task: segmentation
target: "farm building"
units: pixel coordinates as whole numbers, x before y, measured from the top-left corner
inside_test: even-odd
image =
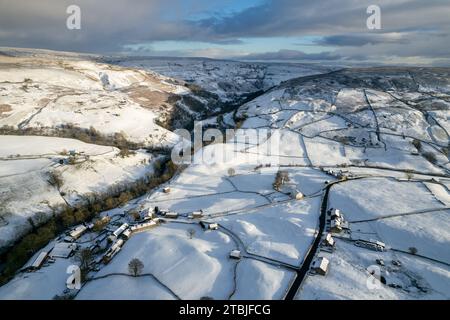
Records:
[[[48,256],[48,252],[43,251],[39,253],[39,254],[33,262],[30,267],[30,269],[35,270],[40,269],[43,264]]]
[[[128,240],[131,236],[132,232],[130,228],[127,229],[123,232],[121,236],[126,240]]]
[[[312,264],[311,266],[311,270],[318,274],[322,275],[326,275],[328,271],[329,267],[329,261],[327,258],[323,257],[318,257],[320,258],[315,259]]]
[[[120,240],[115,241],[112,245],[107,251],[103,257],[103,262],[106,264],[120,251],[123,244],[124,244],[124,240],[122,239],[118,239]]]
[[[334,209],[331,209],[330,213],[331,219],[336,219],[336,218],[340,219],[344,219],[343,215],[339,209],[332,208]]]
[[[374,240],[364,240],[360,239],[360,240],[355,241],[355,245],[359,247],[361,247],[376,251],[385,251],[386,249],[386,245],[382,242]]]
[[[88,228],[87,227],[83,225],[80,225],[76,227],[69,233],[69,235],[73,240],[77,240],[78,239],[86,232]]]
[[[188,218],[193,219],[199,218],[203,217],[203,211],[201,210],[197,210],[199,211],[193,211],[188,217]]]
[[[217,230],[219,226],[218,225],[217,223],[211,223],[208,225],[208,229],[211,230]]]
[[[330,231],[336,233],[338,233],[342,231],[343,230],[341,220],[337,219],[332,219],[330,225]]]
[[[73,252],[73,251],[77,249],[77,245],[72,243],[58,242],[50,252],[50,256],[53,258],[55,257],[66,258],[70,257]]]
[[[334,247],[335,243],[335,242],[331,234],[329,232],[324,239],[323,241],[323,245],[326,246],[330,247]]]
[[[127,230],[130,230],[131,234],[142,231],[147,230],[154,227],[158,225],[158,220],[154,220],[150,221],[134,225],[129,229]]]
[[[65,236],[63,239],[64,242],[72,242],[75,240],[73,238],[69,236]]]
[[[337,178],[343,180],[347,180],[348,176],[347,176],[346,172],[340,171],[338,171],[336,175]]]
[[[115,230],[109,238],[110,241],[113,242],[126,230],[129,226],[126,222],[119,227],[119,228]]]
[[[178,213],[170,211],[168,213],[167,211],[164,215],[164,217],[172,219],[177,219],[178,217]]]
[[[152,219],[156,217],[156,212],[155,208],[150,208],[146,209],[142,211],[142,216],[143,214],[144,219]]]
[[[230,253],[229,257],[233,259],[240,259],[241,257],[241,252],[238,250],[232,250]]]
[[[207,230],[217,230],[219,226],[217,223],[212,223],[204,221],[200,221],[199,223],[202,228],[202,229]]]

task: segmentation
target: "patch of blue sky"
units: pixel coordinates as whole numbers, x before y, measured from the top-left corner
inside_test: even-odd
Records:
[[[239,38],[237,43],[231,42],[227,44],[221,43],[215,43],[195,41],[158,41],[147,44],[141,44],[135,45],[142,48],[148,46],[148,48],[157,51],[176,51],[201,50],[214,48],[235,51],[259,53],[284,49],[291,50],[299,50],[308,53],[317,53],[330,50],[330,46],[321,46],[314,43],[321,38],[320,37],[312,36],[307,36],[303,37],[269,37],[247,38]]]

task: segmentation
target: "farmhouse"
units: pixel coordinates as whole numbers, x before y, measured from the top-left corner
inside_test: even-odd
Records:
[[[331,219],[336,219],[336,218],[344,220],[342,219],[344,219],[343,215],[339,209],[332,208],[330,212]]]
[[[333,239],[331,234],[329,232],[324,239],[323,241],[323,245],[326,246],[330,247],[334,247],[335,243],[334,239]]]
[[[340,232],[344,229],[349,229],[348,224],[349,223],[344,220],[344,216],[340,210],[339,209],[331,208],[332,209],[328,210],[328,214],[330,217],[330,231],[335,233],[339,233]]]
[[[328,271],[329,267],[329,261],[327,258],[323,257],[319,257],[313,261],[311,268],[311,270],[318,274],[322,275],[326,275]]]

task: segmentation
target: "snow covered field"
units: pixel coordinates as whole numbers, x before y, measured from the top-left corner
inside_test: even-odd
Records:
[[[0,136],[0,197],[1,201],[0,216],[3,222],[0,226],[0,247],[4,247],[20,237],[31,228],[28,218],[33,218],[38,212],[50,218],[54,208],[67,203],[73,205],[83,201],[83,197],[89,194],[106,192],[111,185],[135,181],[153,172],[152,164],[155,159],[151,154],[141,151],[124,158],[119,156],[120,151],[116,148],[83,143],[78,140],[59,138],[32,136]],[[50,173],[59,175],[62,183],[58,188],[50,183]],[[76,160],[74,164],[67,163],[71,157]],[[69,151],[75,152],[76,156],[70,156]]]
[[[316,300],[321,299],[390,300],[403,299],[449,299],[450,293],[448,284],[450,280],[450,267],[418,257],[392,251],[382,252],[375,252],[357,247],[350,243],[338,240],[335,252],[325,255],[330,261],[331,266],[328,274],[324,277],[317,275],[307,277],[301,289],[297,294],[296,299]],[[368,267],[374,268],[378,267],[381,273],[386,279],[387,283],[402,285],[401,289],[386,286],[369,277]],[[376,258],[385,260],[385,266],[381,267],[376,264]],[[402,263],[401,267],[394,266],[390,261],[398,259]]]

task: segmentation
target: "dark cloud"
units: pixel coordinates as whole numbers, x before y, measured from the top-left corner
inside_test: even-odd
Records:
[[[160,40],[187,41],[198,41],[221,47],[224,53],[228,45],[239,46],[244,38],[292,37],[295,44],[303,36],[313,36],[319,39],[312,45],[328,48],[328,52],[309,54],[293,50],[283,50],[279,47],[267,49],[271,52],[247,55],[264,59],[316,60],[355,59],[384,59],[394,57],[437,59],[441,62],[449,59],[450,8],[448,0],[377,0],[382,12],[382,30],[371,31],[366,28],[367,6],[373,4],[373,0],[342,0],[338,1],[314,0],[267,0],[258,5],[226,15],[217,13],[205,14],[218,6],[219,2],[215,0],[65,0],[0,0],[0,46],[10,46],[43,48],[72,51],[99,52],[119,52],[133,46],[148,45]],[[79,5],[82,10],[82,30],[73,31],[66,29],[66,7],[71,4]],[[220,55],[220,50],[211,48],[210,52]],[[207,17],[202,19],[193,19],[197,15]],[[268,39],[268,48],[272,45]]]
[[[253,54],[246,55],[240,59],[247,60],[253,60],[280,61],[284,60],[289,61],[325,61],[340,60],[344,58],[342,56],[332,52],[307,53],[301,51],[293,50],[288,50],[285,49],[274,52],[270,52]]]
[[[163,40],[175,40],[202,37],[202,30],[194,31],[194,27],[183,20],[184,12],[181,0],[152,0],[148,1],[140,0],[125,1],[121,0],[114,1],[100,0],[44,0],[36,1],[14,0],[1,0],[0,5],[0,44],[6,46],[20,46],[66,50],[99,52],[118,51],[122,50],[124,45]],[[72,4],[78,5],[81,9],[81,30],[67,30],[66,25],[66,20],[68,16],[65,9]]]
[[[393,43],[406,44],[411,43],[407,35],[399,33],[375,34],[365,33],[367,34],[354,34],[336,35],[326,36],[316,41],[315,44],[325,46],[361,46],[369,44],[380,44]]]
[[[367,32],[366,21],[368,17],[366,10],[368,6],[374,4],[374,0],[350,0],[330,1],[308,0],[272,0],[258,6],[250,8],[231,16],[225,17],[217,17],[201,20],[196,23],[211,34],[223,37],[257,37],[280,36],[329,35]],[[376,3],[381,7],[382,19],[382,32],[390,32],[421,29],[435,29],[448,30],[450,23],[448,18],[450,14],[450,7],[447,0],[383,0]]]
[[[280,61],[278,60],[328,62],[333,61],[347,63],[355,63],[368,62],[371,64],[388,63],[401,64],[427,64],[445,66],[450,66],[450,35],[440,33],[427,32],[423,33],[392,34],[386,35],[381,34],[374,38],[360,35],[354,39],[347,36],[336,36],[331,39],[320,40],[321,44],[336,46],[335,50],[309,54],[298,50],[282,50],[247,55],[241,59],[252,60],[261,60]]]

